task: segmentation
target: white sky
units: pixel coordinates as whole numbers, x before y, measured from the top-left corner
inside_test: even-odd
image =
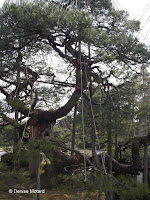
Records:
[[[113,3],[117,9],[121,9],[126,10],[129,12],[129,15],[131,19],[135,19],[141,21],[141,31],[137,34],[141,41],[147,44],[148,45],[150,45],[150,0],[112,0]]]
[[[141,41],[147,43],[145,44],[150,45],[150,0],[112,0],[113,3],[116,8],[116,9],[120,9],[127,10],[130,14],[130,18],[132,19],[136,19],[141,21],[141,31],[137,34]],[[0,0],[0,7],[2,6],[5,0]]]

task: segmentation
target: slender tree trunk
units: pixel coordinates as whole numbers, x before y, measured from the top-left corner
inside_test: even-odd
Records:
[[[92,144],[91,145],[92,153],[92,157],[93,165],[96,159],[96,151],[95,153],[96,147],[96,127],[94,115],[93,110],[93,103],[92,105],[93,99],[93,91],[92,84],[91,73],[90,76],[89,80],[90,84],[89,86],[90,100],[90,115],[92,124],[91,129],[92,127],[91,132],[91,140]],[[90,44],[88,44],[88,56],[90,60],[91,57],[91,53]]]
[[[38,159],[35,155],[35,153],[32,153],[31,158],[29,165],[30,177],[33,178],[37,177],[38,165]]]
[[[90,79],[90,85],[89,89],[90,95],[90,116],[92,125],[91,126],[91,141],[92,145],[91,143],[92,155],[92,159],[94,163],[95,161],[94,162],[95,158],[95,153],[96,155],[95,149],[96,145],[95,142],[96,138],[96,134],[95,130],[96,132],[95,128],[96,130],[95,124],[94,113],[93,112],[92,97],[92,85],[91,76]]]
[[[96,155],[95,148],[95,130],[93,129],[91,133],[92,143],[92,158],[94,164],[95,162],[95,153]]]
[[[75,146],[75,141],[76,127],[76,121],[77,107],[77,103],[74,108],[74,113],[73,120],[73,124],[72,137],[72,145],[71,146],[73,150]],[[73,152],[71,152],[71,155],[73,155]]]
[[[111,110],[110,112],[107,119],[108,121],[107,126],[107,130],[108,144],[108,153],[110,157],[109,160],[109,174],[112,175],[112,137],[111,122]]]
[[[38,165],[38,157],[35,152],[35,150],[36,152],[35,147],[32,146],[32,143],[29,148],[30,148],[31,154],[31,158],[29,164],[30,177],[33,178],[37,177]],[[37,125],[38,124],[33,124],[35,123],[33,119],[32,121],[28,122],[30,123],[30,139],[34,139],[38,138],[38,135],[39,129]]]
[[[112,174],[112,136],[111,125],[111,121],[109,121],[108,124],[108,154],[110,155],[109,160],[108,168],[108,172],[110,175],[110,187],[109,196],[110,200],[112,200],[113,199],[112,194],[112,176],[111,178]]]
[[[14,140],[13,153],[15,154],[16,153],[18,148],[17,149],[18,143],[18,137],[19,139],[18,134],[18,130],[15,126],[14,131]],[[19,119],[18,118],[18,113],[16,110],[15,115],[15,120]]]
[[[15,93],[14,97],[17,98],[19,98],[19,94],[18,87],[20,83],[20,68],[22,57],[21,53],[22,52],[18,51],[18,56],[16,61],[17,71],[17,81],[16,79],[17,84]],[[14,156],[16,154],[18,150],[18,146],[19,136],[18,130],[15,126],[14,131],[14,139],[13,152]],[[15,120],[17,120],[19,116],[18,111],[15,110]],[[14,159],[13,166],[14,164],[14,169],[16,165],[16,159]]]
[[[148,184],[148,145],[147,142],[144,146],[144,184]]]
[[[81,0],[76,0],[77,4],[77,8],[80,9],[81,9]]]
[[[122,152],[120,148],[119,154],[120,158],[119,159],[121,162],[122,158]]]
[[[118,162],[118,127],[115,132],[115,158]]]
[[[40,174],[40,146],[39,144],[39,149],[38,162],[37,175],[37,190],[40,190],[41,188]],[[37,200],[40,200],[40,193],[37,193]]]
[[[13,159],[13,166],[14,170],[16,167],[16,163],[17,159],[16,161],[16,155],[18,151],[18,143],[19,135],[18,130],[15,126],[14,128],[14,137],[13,152],[13,156],[14,154]],[[15,115],[15,119],[18,119],[18,113],[16,110]]]
[[[107,97],[108,99],[108,103],[107,107],[108,105],[107,118],[107,129],[108,145],[108,152],[109,156],[108,167],[108,172],[110,175],[110,189],[108,193],[109,195],[109,199],[112,200],[113,200],[112,185],[112,124],[111,126],[112,120],[112,109],[111,105],[112,107],[110,96],[109,98],[109,94]]]

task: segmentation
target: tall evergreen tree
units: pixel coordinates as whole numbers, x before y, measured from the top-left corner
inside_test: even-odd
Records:
[[[32,126],[38,132],[37,137],[41,138],[51,134],[51,129],[57,120],[67,115],[77,103],[80,98],[81,93],[85,93],[90,82],[96,85],[101,84],[102,90],[108,92],[108,88],[115,87],[126,82],[131,81],[133,74],[143,63],[148,63],[150,58],[150,53],[147,47],[138,41],[133,34],[139,30],[139,22],[128,19],[128,14],[124,11],[115,11],[110,0],[102,1],[89,1],[88,5],[86,1],[81,1],[80,10],[76,9],[76,5],[73,4],[74,1],[70,1],[66,4],[61,5],[56,1],[18,5],[13,4],[4,6],[0,11],[0,78],[2,82],[0,90],[4,97],[3,101],[6,103],[10,113],[15,112],[19,113],[15,120],[10,117],[5,111],[1,115],[2,121],[13,125],[19,130],[21,139],[25,129],[28,125]],[[56,96],[52,95],[64,94],[60,89],[65,86],[72,88],[69,92],[70,97],[64,105],[57,108],[53,105],[55,101],[51,101],[50,97],[56,100]],[[59,56],[61,60],[60,66],[64,62],[64,70],[68,71],[68,76],[65,81],[57,79],[57,69],[52,66],[56,60]],[[37,56],[41,55],[54,54],[56,55],[50,63],[51,67],[41,61],[49,58],[45,56],[44,59],[37,59]],[[29,123],[21,124],[17,123],[23,119],[29,117]],[[43,98],[47,104],[51,103],[51,108],[48,106],[43,109]],[[87,50],[89,45],[91,46],[91,54],[90,58]],[[41,83],[44,95],[38,91]],[[111,81],[115,78],[115,84]],[[63,102],[61,96],[59,101]],[[80,42],[81,47],[77,46]]]

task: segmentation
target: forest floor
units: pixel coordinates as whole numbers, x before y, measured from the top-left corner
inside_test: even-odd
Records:
[[[71,194],[59,191],[47,190],[46,190],[45,194],[40,194],[40,199],[43,200],[96,200],[98,199],[97,194],[97,193],[88,194],[88,196],[86,192]],[[10,188],[6,185],[5,185],[0,182],[0,200],[36,200],[37,196],[37,194],[13,194],[15,193],[10,194],[9,191]]]
[[[0,200],[36,200],[37,198],[37,194],[34,194],[29,192],[28,194],[18,193],[14,193],[14,189],[22,190],[26,187],[23,187],[28,184],[29,180],[29,176],[27,171],[21,171],[21,169],[14,171],[12,171],[9,167],[4,164],[0,162]],[[75,190],[74,192],[72,191],[67,190],[67,187],[64,192],[64,190],[54,189],[55,190],[45,189],[45,194],[40,194],[40,200],[96,200],[98,199],[97,195],[98,197],[97,193],[91,193],[87,191],[81,191],[79,188],[79,191]],[[12,193],[10,192],[13,191]]]
[[[12,174],[8,171],[4,170],[4,171],[0,169],[0,200],[36,200],[37,198],[37,194],[30,193],[30,192],[27,194],[18,193],[14,193],[14,189],[22,190],[26,187],[23,186],[26,181],[27,180],[23,179],[22,178],[18,172],[18,175],[13,173]],[[67,191],[67,187],[65,190],[53,189],[55,190],[45,189],[45,194],[40,194],[40,200],[98,200],[98,196],[97,193],[90,193],[87,191],[79,191],[75,190],[74,192],[72,191]],[[27,175],[24,176],[27,177]]]

